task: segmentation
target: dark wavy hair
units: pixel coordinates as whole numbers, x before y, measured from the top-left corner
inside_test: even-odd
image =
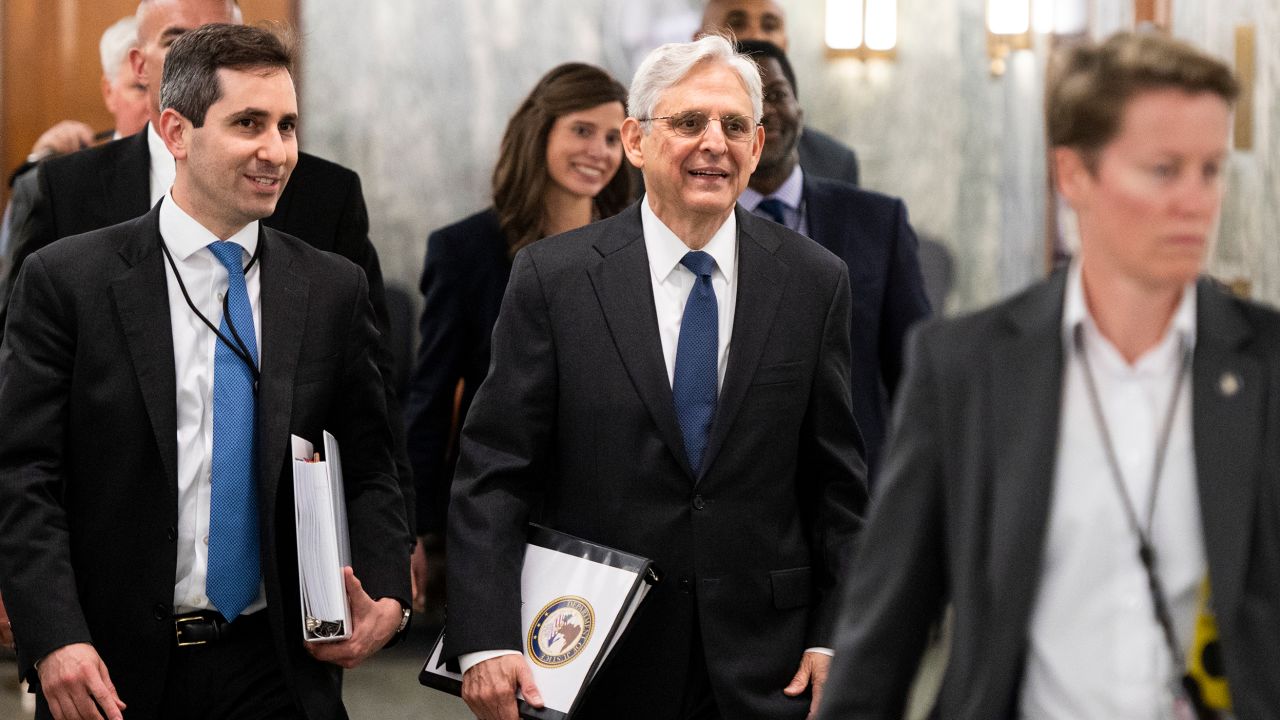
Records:
[[[493,175],[493,200],[500,226],[507,237],[509,255],[513,255],[521,248],[541,238],[546,223],[544,198],[550,178],[546,158],[547,142],[552,125],[561,116],[612,102],[620,102],[626,110],[627,94],[626,88],[599,67],[581,63],[565,63],[554,68],[541,78],[510,119],[503,137]],[[614,176],[594,199],[595,216],[605,218],[620,212],[631,200],[631,175],[620,165]]]

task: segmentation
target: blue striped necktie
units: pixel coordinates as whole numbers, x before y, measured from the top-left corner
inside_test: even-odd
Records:
[[[256,461],[256,401],[253,374],[242,358],[222,340],[215,340],[213,396],[213,431],[208,563],[205,594],[227,620],[234,620],[257,596],[261,577],[259,551],[258,500]],[[217,242],[206,246],[228,271],[228,286],[225,309],[219,328],[222,336],[234,342],[237,337],[256,367],[258,358],[253,317],[243,270],[241,245],[231,242]]]
[[[696,476],[701,474],[702,462],[718,397],[718,305],[710,276],[716,264],[711,255],[702,251],[691,251],[679,261],[697,276],[684,308],[678,341],[673,382],[673,397],[675,409],[690,464]]]

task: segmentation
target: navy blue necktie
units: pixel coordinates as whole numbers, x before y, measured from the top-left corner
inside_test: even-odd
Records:
[[[763,212],[776,223],[789,227],[785,219],[785,215],[784,211],[785,205],[779,198],[771,197],[763,200],[757,205],[757,209]]]
[[[718,398],[718,306],[711,279],[715,261],[707,252],[691,251],[679,261],[697,276],[684,308],[677,348],[673,385],[674,406],[690,464],[695,474],[699,475]]]
[[[212,423],[212,456],[208,564],[206,583],[206,595],[228,621],[233,620],[257,597],[261,575],[260,571],[256,458],[256,403],[253,374],[244,360],[221,339],[215,340]],[[258,357],[253,317],[242,264],[241,246],[232,242],[217,242],[206,246],[227,270],[229,281],[224,312],[219,329],[223,337],[234,342],[236,337],[256,366]]]

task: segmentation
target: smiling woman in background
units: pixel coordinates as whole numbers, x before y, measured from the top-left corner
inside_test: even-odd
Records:
[[[420,324],[422,338],[406,405],[408,443],[418,494],[418,535],[443,537],[449,489],[456,452],[456,433],[489,366],[489,341],[516,251],[540,239],[619,213],[632,198],[629,173],[619,171],[623,154],[619,130],[625,116],[626,89],[603,70],[580,62],[556,66],[541,79],[508,122],[493,175],[493,207],[433,232],[429,238],[420,288],[425,302]],[[425,582],[421,540],[414,560],[419,584]]]

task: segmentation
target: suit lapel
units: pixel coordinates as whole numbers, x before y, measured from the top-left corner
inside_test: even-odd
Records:
[[[176,382],[171,322],[164,256],[161,251],[157,208],[136,222],[139,232],[130,234],[117,250],[129,269],[110,282],[113,300],[144,403],[168,481],[166,485],[176,502],[177,465],[176,416]]]
[[[261,366],[258,407],[258,438],[261,497],[264,501],[260,509],[266,519],[274,518],[276,497],[283,463],[289,456],[289,439],[294,383],[305,330],[309,288],[309,280],[295,271],[292,252],[273,230],[260,225],[259,235],[261,271],[260,285],[262,328]],[[317,443],[320,438],[308,438]]]
[[[833,202],[806,175],[803,185],[803,196],[809,237],[822,244],[829,250],[839,255],[838,248],[834,249],[822,240],[842,237],[850,231],[849,227],[835,227],[835,212],[818,212],[818,207],[827,210],[840,207],[839,202]]]
[[[1253,333],[1245,318],[1227,297],[1202,280],[1197,291],[1197,335],[1192,374],[1193,438],[1206,553],[1218,613],[1225,613],[1234,606],[1243,588],[1255,513],[1254,506],[1262,452],[1261,437],[1264,415],[1264,390],[1263,369],[1256,358],[1240,350]]]
[[[1053,489],[1064,366],[1061,319],[1066,273],[1060,272],[1008,311],[1009,334],[993,342],[987,379],[993,404],[991,428],[969,428],[966,432],[984,435],[985,456],[994,464],[987,493],[990,498],[989,531],[987,550],[992,598],[999,610],[994,616],[1011,627],[1024,628],[1039,581],[1041,557]]]
[[[140,132],[119,141],[121,149],[114,162],[104,164],[100,172],[101,190],[95,197],[99,215],[107,221],[104,225],[110,225],[145,214],[150,206],[150,160],[146,128]]]
[[[711,467],[726,438],[754,375],[759,359],[769,335],[790,271],[774,254],[781,243],[775,233],[740,207],[736,207],[738,229],[738,270],[736,307],[726,372],[703,463],[703,475]]]
[[[626,210],[597,240],[595,247],[602,257],[588,272],[607,324],[622,361],[637,392],[653,418],[662,438],[686,473],[693,476],[677,421],[657,324],[648,262],[638,204]]]

